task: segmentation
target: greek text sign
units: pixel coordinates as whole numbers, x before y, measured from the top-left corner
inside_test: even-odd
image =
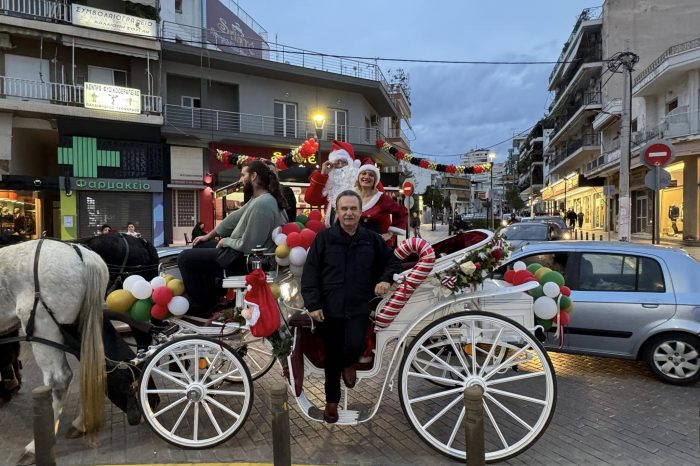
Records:
[[[96,83],[84,82],[84,102],[85,108],[90,108],[117,112],[132,113],[141,113],[141,94],[139,89],[129,88]]]
[[[116,179],[94,178],[73,178],[72,186],[77,190],[104,191],[150,192],[163,192],[163,187],[162,181],[156,180],[132,180]]]
[[[72,3],[72,23],[75,25],[115,32],[139,35],[150,37],[156,37],[157,25],[155,20],[137,17],[117,12],[109,11]]]

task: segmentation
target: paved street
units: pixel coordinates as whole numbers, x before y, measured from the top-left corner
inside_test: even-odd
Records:
[[[502,464],[532,464],[697,465],[700,458],[698,404],[700,400],[700,386],[678,387],[660,383],[642,362],[550,353],[557,374],[558,396],[556,411],[551,424],[536,444],[521,455]],[[56,450],[60,465],[228,462],[238,461],[267,462],[272,461],[271,414],[269,407],[270,388],[281,381],[278,368],[274,369],[255,383],[255,403],[249,418],[241,431],[224,445],[200,451],[184,450],[165,443],[150,431],[147,425],[129,426],[123,413],[107,404],[107,423],[94,449],[84,439],[66,440],[64,434],[77,411],[77,380],[72,383],[68,405],[63,415]],[[293,462],[301,464],[360,464],[365,465],[458,464],[440,455],[424,444],[414,432],[403,414],[397,393],[393,391],[386,394],[378,413],[369,423],[351,427],[330,426],[310,421],[301,415],[292,400],[290,412],[290,424]],[[14,465],[31,434],[31,389],[40,383],[40,375],[26,344],[23,349],[25,384],[18,397],[2,409],[0,420],[0,465]],[[355,392],[363,405],[370,405],[380,390],[380,380],[358,382]],[[439,224],[436,232],[430,232],[430,225],[422,225],[422,235],[431,241],[445,236],[447,227]],[[323,387],[317,383],[310,392],[319,394]],[[692,252],[698,258],[696,247]]]

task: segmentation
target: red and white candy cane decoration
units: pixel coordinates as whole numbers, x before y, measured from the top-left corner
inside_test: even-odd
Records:
[[[414,237],[405,240],[396,248],[395,254],[401,261],[413,253],[418,254],[419,260],[389,299],[376,314],[375,323],[375,332],[388,327],[403,308],[412,294],[428,276],[433,268],[435,260],[435,253],[429,242],[421,238]]]

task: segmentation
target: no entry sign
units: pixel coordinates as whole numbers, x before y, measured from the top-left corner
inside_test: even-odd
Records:
[[[402,185],[402,191],[405,196],[412,196],[414,191],[414,186],[411,182],[407,181],[405,181]]]
[[[642,163],[648,167],[653,168],[657,167],[662,168],[670,164],[675,158],[675,151],[672,144],[664,140],[652,140],[643,147],[640,153]]]

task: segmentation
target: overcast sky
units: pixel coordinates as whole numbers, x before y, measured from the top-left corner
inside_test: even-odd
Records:
[[[269,41],[320,52],[342,55],[400,58],[478,61],[556,61],[577,17],[584,8],[601,6],[602,0],[435,0],[431,2],[387,0],[320,1],[298,0],[239,0],[239,5],[267,30]],[[513,133],[527,129],[545,114],[551,99],[546,82],[554,65],[457,65],[379,62],[383,70],[402,66],[410,75],[413,136],[412,146],[413,153],[429,155],[438,162],[453,163],[457,158],[437,156],[463,153],[473,148],[490,146],[509,140],[494,147],[500,159],[504,161]]]

